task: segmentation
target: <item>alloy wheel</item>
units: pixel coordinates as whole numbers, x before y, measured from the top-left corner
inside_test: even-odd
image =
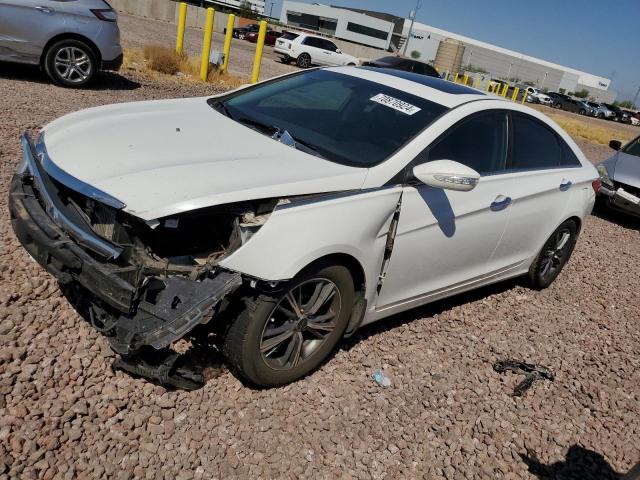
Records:
[[[342,299],[338,288],[334,282],[324,278],[315,278],[304,282],[291,289],[280,299],[271,313],[263,329],[260,344],[260,351],[263,361],[271,368],[277,370],[288,370],[293,369],[313,356],[336,328],[336,321],[340,314],[342,306]]]
[[[54,58],[54,67],[57,74],[62,78],[71,83],[80,83],[84,82],[91,76],[93,67],[89,55],[81,49],[73,46],[67,46],[58,50]]]
[[[564,228],[557,231],[553,237],[547,245],[540,264],[540,276],[545,279],[551,278],[558,274],[561,269],[569,251],[571,246],[571,232],[569,228]]]

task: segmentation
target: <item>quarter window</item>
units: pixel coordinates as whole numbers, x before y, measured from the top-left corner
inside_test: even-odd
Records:
[[[495,111],[478,114],[454,126],[429,150],[428,161],[441,160],[452,160],[463,164],[475,170],[482,175],[497,173],[505,168],[507,153],[507,117],[504,111]]]

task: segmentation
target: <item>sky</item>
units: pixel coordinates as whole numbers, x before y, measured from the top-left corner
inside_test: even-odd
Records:
[[[422,5],[417,14],[416,21],[580,70],[612,79],[611,89],[617,92],[619,101],[633,98],[640,84],[640,0],[538,0],[531,2],[512,0],[421,0]],[[381,11],[407,17],[416,4],[415,0],[300,0],[305,3],[320,3]],[[265,8],[267,15],[273,2],[273,16],[279,17],[283,0],[265,0]]]

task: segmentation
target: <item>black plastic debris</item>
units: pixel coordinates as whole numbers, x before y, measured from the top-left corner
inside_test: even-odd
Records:
[[[532,386],[535,381],[545,379],[550,381],[554,381],[554,374],[547,368],[541,365],[531,364],[519,361],[511,360],[502,360],[494,363],[493,368],[497,373],[504,373],[508,371],[518,374],[525,374],[525,379],[515,387],[512,396],[517,397],[521,396]]]
[[[205,382],[204,375],[193,368],[189,368],[183,360],[183,356],[169,349],[156,350],[149,347],[141,349],[139,354],[120,357],[115,360],[112,365],[113,370],[121,370],[135,376],[140,377],[156,382],[165,387],[187,390],[195,390],[204,386]]]

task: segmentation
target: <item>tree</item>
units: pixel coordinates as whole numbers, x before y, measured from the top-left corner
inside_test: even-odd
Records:
[[[580,98],[586,99],[589,95],[589,91],[585,89],[581,89],[574,92],[574,96]]]
[[[421,53],[418,51],[417,50],[413,50],[410,55],[411,55],[412,58],[417,60],[418,59],[421,57]]]
[[[621,102],[618,104],[619,107],[627,109],[635,110],[636,108],[635,104],[631,101],[630,100],[626,100]]]
[[[259,18],[257,14],[254,10],[252,4],[248,0],[244,0],[240,3],[239,10],[239,16],[245,18],[250,19],[254,19]]]

